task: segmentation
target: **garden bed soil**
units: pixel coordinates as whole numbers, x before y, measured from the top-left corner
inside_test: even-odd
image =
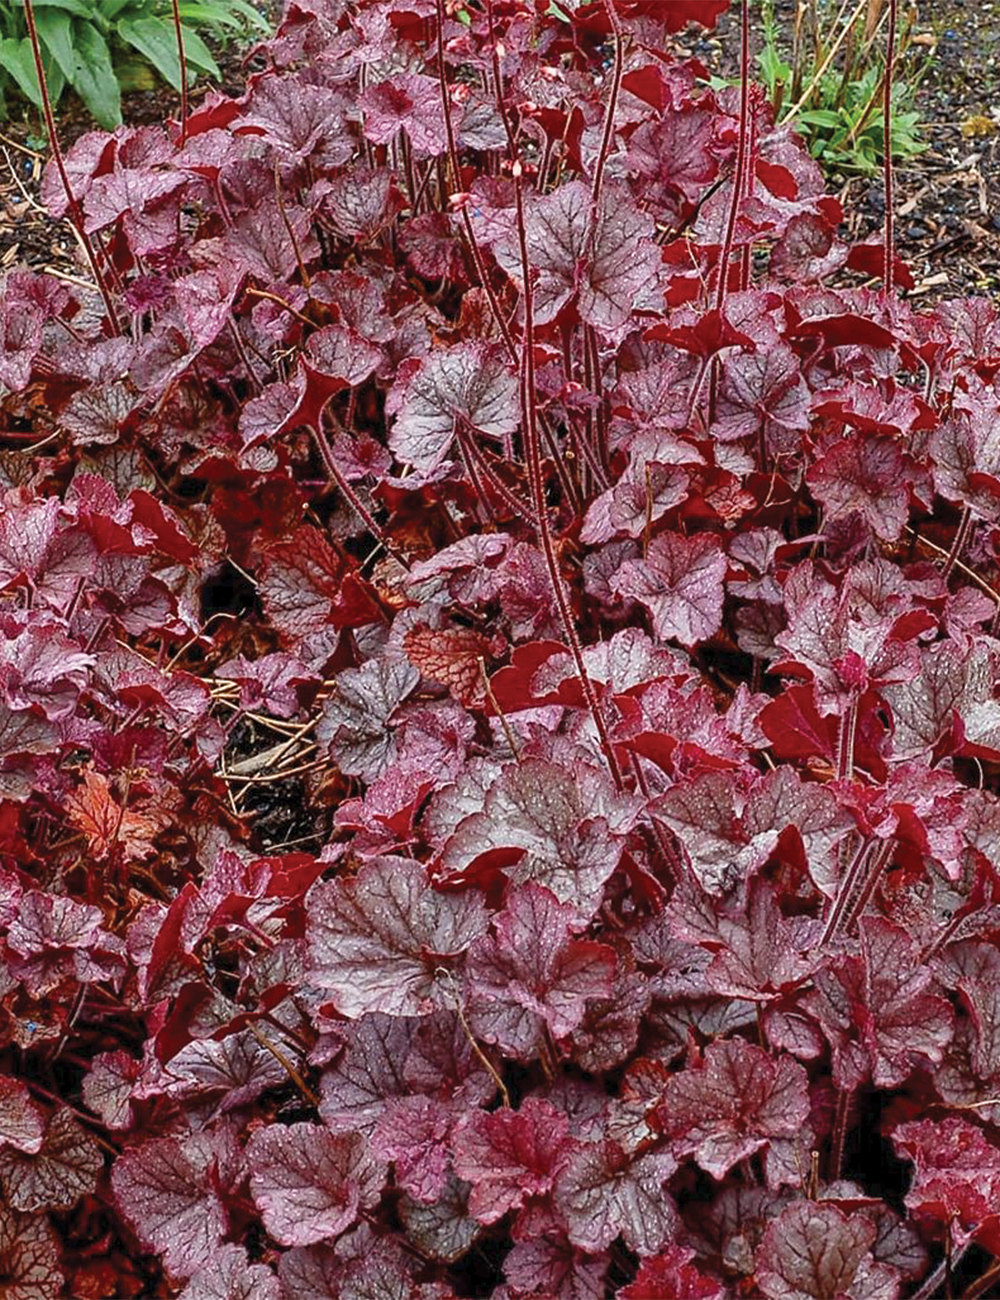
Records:
[[[917,101],[928,145],[926,153],[897,170],[897,238],[900,253],[912,268],[916,284],[910,295],[929,302],[958,295],[995,293],[1000,287],[1000,0],[953,0],[944,5],[921,2],[915,30],[921,54],[930,54],[930,66],[918,90]],[[37,150],[37,122],[7,121],[0,139],[0,269],[26,267],[67,276],[81,273],[69,223],[51,223],[37,202],[44,158]],[[847,214],[845,235],[854,240],[876,234],[884,223],[884,199],[880,177],[834,178]],[[709,36],[693,28],[679,48],[700,58],[714,71],[732,72],[738,44],[738,13],[735,4]],[[177,113],[176,94],[168,88],[128,94],[123,111],[130,125],[161,122]],[[234,49],[220,57],[224,91],[238,94],[254,61]],[[70,99],[60,108],[59,127],[64,147],[92,126],[82,105]],[[796,0],[781,0],[777,11],[786,31],[790,31]],[[204,83],[194,98],[210,89]]]

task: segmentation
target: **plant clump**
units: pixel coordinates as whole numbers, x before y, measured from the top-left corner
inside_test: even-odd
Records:
[[[0,1275],[12,1296],[294,1297],[664,1297],[887,1300],[995,1275],[981,1260],[1000,1255],[997,1001],[1000,922],[1000,565],[1000,312],[978,298],[916,310],[891,240],[846,248],[817,163],[755,85],[713,91],[698,63],[671,54],[671,34],[691,19],[712,25],[726,1],[292,0],[243,96],[212,95],[179,122],[81,137],[46,178],[46,202],[85,236],[96,281],[9,272],[0,292],[0,588]],[[310,819],[265,842],[252,809],[292,781]]]

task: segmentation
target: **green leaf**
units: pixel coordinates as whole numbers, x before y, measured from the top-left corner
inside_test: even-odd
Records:
[[[117,26],[118,35],[146,58],[163,78],[180,91],[180,68],[175,29],[172,24],[157,18],[121,19]],[[183,33],[186,62],[191,69],[210,73],[216,77],[220,75],[213,56],[195,32],[186,27]]]
[[[180,5],[181,18],[186,22],[189,17],[194,19],[196,23],[215,23],[239,29],[249,25],[263,32],[269,31],[270,27],[263,15],[246,0],[222,0],[221,4],[212,0],[188,0]]]
[[[135,8],[134,0],[98,0],[98,7],[100,11],[107,20],[112,21],[125,9],[130,7]],[[147,6],[141,6],[142,10]]]
[[[86,4],[81,0],[35,0],[34,7],[37,15],[41,14],[42,10],[52,8],[62,10],[88,20],[93,17],[94,6]]]
[[[74,46],[71,15],[65,9],[53,8],[39,8],[36,13],[36,23],[42,43],[67,80],[72,78],[74,70]]]
[[[106,129],[113,129],[122,122],[120,91],[107,44],[100,32],[89,23],[78,28],[74,35],[74,67],[70,82],[97,122]]]
[[[41,97],[30,43],[26,38],[19,41],[10,37],[0,41],[0,63],[17,85],[22,95],[37,107],[41,108]]]
[[[219,80],[221,74],[214,57],[211,52],[197,33],[185,26],[183,33],[186,63],[190,66]]]
[[[842,124],[840,115],[830,110],[816,109],[799,112],[797,121],[812,126],[821,127],[830,130],[837,130]]]
[[[176,37],[173,26],[158,18],[124,18],[119,21],[116,29],[120,38],[143,55],[162,77],[178,91],[180,90],[180,68]]]
[[[776,49],[772,46],[766,46],[757,57],[762,76],[772,93],[776,84],[786,84],[790,79],[792,70],[789,64],[782,60]]]

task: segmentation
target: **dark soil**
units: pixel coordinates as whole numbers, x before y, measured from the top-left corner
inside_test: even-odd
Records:
[[[896,237],[899,253],[912,269],[917,286],[907,295],[927,302],[971,294],[995,294],[1000,286],[1000,0],[919,0],[910,49],[899,74],[912,76],[920,64],[928,63],[915,97],[928,149],[916,159],[896,167]],[[852,240],[876,236],[884,227],[884,191],[881,177],[830,176],[830,188],[841,197],[847,218],[845,235]],[[735,2],[710,38],[693,41],[690,51],[721,75],[738,76],[739,18]],[[775,9],[783,33],[790,35],[798,0],[776,0]],[[761,38],[755,31],[755,48]]]
[[[76,251],[76,242],[68,222],[53,223],[39,206],[40,179],[47,155],[43,153],[44,128],[38,117],[33,114],[0,122],[0,274],[9,269],[30,269],[62,276],[84,276]],[[165,83],[154,89],[123,94],[122,111],[128,125],[157,124],[179,116],[179,96]],[[214,52],[223,78],[220,83],[200,82],[190,93],[192,108],[213,88],[238,96],[255,61],[253,53],[234,45]],[[68,92],[57,107],[58,136],[64,149],[95,126],[82,102]]]
[[[920,0],[914,33],[920,38],[902,72],[927,55],[931,62],[916,96],[929,149],[918,158],[897,168],[897,238],[900,253],[912,268],[917,284],[910,296],[928,301],[967,294],[991,294],[1000,287],[1000,0]],[[36,205],[43,158],[33,149],[40,127],[34,121],[4,123],[0,143],[0,270],[23,266],[64,275],[80,274],[72,235],[67,224],[53,225]],[[830,185],[842,195],[847,216],[846,236],[859,239],[879,233],[884,223],[884,201],[880,177],[833,177]],[[739,47],[737,7],[735,3],[711,36],[699,38],[695,28],[685,48],[722,74],[735,73],[735,53]],[[177,113],[177,96],[167,88],[127,95],[124,112],[129,124],[161,122]],[[92,126],[81,104],[68,99],[60,107],[59,129],[64,146]],[[224,91],[240,92],[248,72],[241,51],[233,48],[220,55]],[[797,0],[778,0],[776,9],[784,30],[790,32]],[[210,88],[204,83],[194,95],[195,101]]]

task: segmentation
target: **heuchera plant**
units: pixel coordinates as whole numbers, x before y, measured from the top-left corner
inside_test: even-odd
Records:
[[[890,240],[847,249],[817,167],[752,85],[715,94],[670,36],[692,19],[711,27],[726,0],[292,0],[242,98],[211,95],[182,122],[84,135],[45,179],[50,212],[72,219],[93,262],[75,281],[11,272],[1,290],[0,612],[0,1278],[8,1297],[181,1295],[187,1300],[443,1300],[448,1296],[874,1300],[988,1289],[1000,1251],[1000,638],[1000,313],[985,299],[915,309]],[[297,779],[322,833],[265,840],[249,794]]]

